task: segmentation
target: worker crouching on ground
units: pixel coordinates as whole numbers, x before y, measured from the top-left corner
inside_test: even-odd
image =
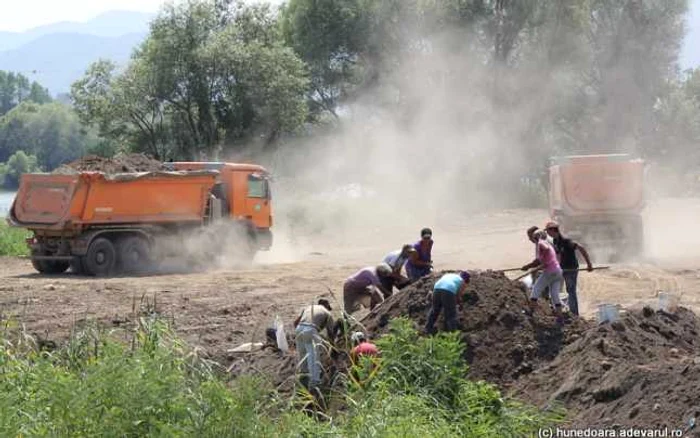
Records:
[[[367,267],[360,270],[346,280],[344,284],[343,293],[344,309],[346,313],[350,314],[358,310],[362,306],[372,309],[385,300],[384,299],[392,294],[382,286],[382,280],[392,275],[392,271],[388,264],[383,263],[375,267]]]
[[[533,286],[529,302],[530,308],[528,313],[532,314],[536,308],[538,303],[538,299],[544,290],[549,288],[551,302],[554,306],[554,311],[558,324],[562,325],[564,321],[562,315],[560,296],[563,280],[562,270],[557,259],[555,250],[553,246],[546,241],[547,233],[532,226],[527,232],[528,238],[536,245],[536,257],[532,262],[525,265],[520,269],[526,271],[533,268],[542,268],[543,272],[538,277]]]
[[[331,313],[332,309],[329,302],[324,299],[319,299],[317,304],[309,306],[303,309],[295,321],[295,344],[298,356],[300,370],[308,375],[308,381],[307,388],[311,390],[318,387],[321,382],[321,364],[319,354],[319,348],[323,341],[319,333],[325,329],[330,340],[334,338],[335,323]]]
[[[368,341],[364,333],[357,331],[359,332],[354,332],[351,336],[351,341],[354,346],[350,352],[350,356],[354,364],[360,357],[366,356],[374,357],[379,355],[379,351],[375,344]]]
[[[413,245],[415,252],[412,252],[406,264],[406,273],[411,281],[415,281],[426,275],[430,274],[432,267],[432,249],[433,247],[432,232],[430,228],[425,228],[421,230],[421,240]]]
[[[378,348],[372,343],[368,341],[364,333],[360,332],[354,332],[351,336],[351,341],[354,346],[350,352],[350,357],[352,365],[350,369],[350,376],[353,382],[360,387],[364,387],[372,378],[377,368],[379,352]]]
[[[462,297],[467,286],[470,280],[470,274],[466,271],[462,271],[457,274],[452,273],[444,274],[434,285],[432,297],[432,306],[429,312],[425,329],[426,333],[431,334],[435,332],[434,326],[440,313],[444,310],[444,326],[446,331],[458,330],[459,326],[457,319],[457,308],[462,309]]]
[[[395,287],[400,290],[407,286],[411,283],[411,280],[402,275],[402,270],[412,254],[417,252],[415,248],[410,244],[405,244],[402,249],[393,251],[384,258],[384,263],[388,264],[392,271],[392,275],[382,279],[382,286],[391,294],[393,294],[393,288]]]
[[[578,243],[570,239],[565,237],[560,233],[558,224],[554,222],[549,222],[545,228],[550,237],[552,237],[554,243],[554,247],[559,259],[560,266],[563,272],[563,279],[566,287],[568,298],[567,302],[570,310],[574,315],[579,315],[577,292],[577,283],[579,264],[576,254],[577,249],[580,252],[587,264],[587,268],[589,272],[594,270],[588,253],[584,247]]]

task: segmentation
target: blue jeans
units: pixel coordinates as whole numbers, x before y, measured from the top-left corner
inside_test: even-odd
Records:
[[[579,315],[579,311],[577,297],[577,282],[578,272],[564,272],[563,275],[568,297],[568,305],[571,312],[575,315]]]
[[[321,367],[318,349],[322,341],[315,326],[307,323],[300,323],[297,327],[295,331],[296,336],[295,341],[301,371],[309,375],[309,389],[318,386],[321,382],[320,376],[321,372]]]

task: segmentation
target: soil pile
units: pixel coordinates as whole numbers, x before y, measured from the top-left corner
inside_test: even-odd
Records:
[[[606,323],[590,329],[579,339],[564,349],[554,361],[520,380],[514,389],[515,394],[542,406],[553,403],[563,403],[570,411],[573,425],[583,427],[620,425],[625,427],[684,428],[694,419],[700,422],[700,355],[700,320],[689,310],[682,308],[672,314],[647,308],[631,312],[613,324]]]
[[[476,380],[486,380],[506,388],[520,376],[530,373],[541,365],[554,359],[564,346],[577,340],[590,324],[581,319],[569,319],[564,327],[559,327],[546,301],[542,299],[539,308],[531,318],[523,313],[527,302],[527,295],[523,286],[509,279],[502,273],[486,271],[472,273],[472,278],[468,287],[463,311],[458,313],[462,331],[462,338],[466,345],[465,358],[470,365],[469,377]],[[444,273],[437,273],[424,278],[389,298],[361,321],[372,334],[387,332],[389,320],[399,316],[407,316],[416,322],[420,328],[424,327],[431,304],[429,295],[435,282]],[[442,315],[437,323],[442,323]]]
[[[53,173],[62,174],[73,174],[86,171],[101,172],[108,174],[139,172],[148,172],[165,170],[163,163],[144,154],[118,154],[111,158],[107,158],[91,155],[85,156],[73,162],[63,165],[56,169]]]

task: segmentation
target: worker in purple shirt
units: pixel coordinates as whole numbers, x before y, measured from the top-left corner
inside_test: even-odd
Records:
[[[432,271],[432,246],[433,248],[432,231],[430,228],[425,228],[421,230],[421,240],[414,244],[413,246],[416,251],[411,253],[410,257],[405,266],[406,272],[410,280],[414,281],[428,274]]]
[[[344,309],[346,313],[350,314],[358,310],[362,306],[372,309],[377,305],[384,301],[385,298],[392,294],[382,285],[382,280],[388,277],[391,277],[393,273],[391,267],[385,263],[381,263],[380,265],[367,267],[360,270],[346,280],[344,284],[343,291]]]

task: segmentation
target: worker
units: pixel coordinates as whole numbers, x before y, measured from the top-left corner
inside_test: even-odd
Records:
[[[361,305],[371,310],[385,300],[384,299],[392,294],[383,287],[382,280],[392,275],[392,271],[389,265],[382,263],[375,267],[367,267],[360,270],[346,280],[344,284],[343,291],[344,309],[346,313],[352,313],[358,310]]]
[[[359,332],[354,332],[351,336],[351,340],[354,346],[350,353],[351,358],[354,364],[360,357],[367,356],[374,357],[379,355],[379,351],[375,344],[368,341],[364,333],[357,331]]]
[[[444,322],[445,330],[450,331],[458,329],[457,312],[457,308],[462,309],[462,297],[467,286],[470,280],[470,275],[466,270],[461,272],[444,274],[434,285],[432,297],[432,305],[428,317],[425,329],[426,333],[432,334],[435,330],[434,326],[440,313],[444,308]]]
[[[536,255],[533,261],[520,268],[525,271],[534,268],[542,268],[543,272],[536,279],[532,289],[529,302],[530,308],[528,313],[532,314],[537,306],[539,297],[545,289],[549,288],[550,298],[551,302],[554,306],[554,311],[558,324],[563,325],[560,296],[563,281],[562,270],[557,259],[555,249],[547,240],[547,233],[535,227],[531,227],[527,232],[528,237],[531,242],[535,244],[536,250]]]
[[[550,222],[544,227],[548,234],[553,240],[554,247],[558,257],[560,265],[563,271],[563,277],[568,297],[568,305],[571,313],[578,316],[579,312],[577,296],[577,283],[579,264],[576,254],[577,249],[580,252],[586,262],[588,272],[592,271],[593,267],[588,253],[584,247],[578,243],[562,235],[556,222]]]
[[[321,365],[318,348],[323,341],[320,335],[320,331],[326,330],[329,339],[333,339],[335,334],[334,331],[336,326],[333,317],[331,313],[332,309],[328,300],[324,299],[319,299],[317,304],[308,306],[304,308],[294,322],[295,330],[295,344],[298,356],[300,369],[306,372],[308,376],[308,383],[307,388],[310,390],[318,387],[321,382]]]
[[[390,266],[392,270],[392,275],[383,279],[382,283],[385,289],[387,289],[392,295],[394,286],[395,287],[400,290],[410,284],[411,280],[402,275],[402,269],[408,260],[411,254],[416,252],[415,248],[410,244],[404,244],[402,249],[393,251],[384,257],[384,262]]]
[[[430,274],[432,267],[432,249],[433,247],[432,232],[431,228],[425,228],[421,230],[421,240],[414,244],[413,247],[416,251],[411,253],[408,260],[405,265],[408,276],[411,281],[415,281],[424,276]]]

